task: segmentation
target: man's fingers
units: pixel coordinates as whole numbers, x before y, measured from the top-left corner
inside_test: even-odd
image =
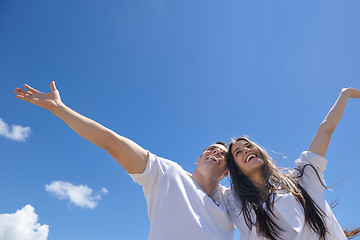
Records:
[[[22,93],[18,93],[17,96],[23,96],[21,97],[31,98],[31,95]]]
[[[24,94],[33,94],[33,92],[24,90],[19,88],[16,88],[14,92],[17,94],[21,93]]]
[[[29,96],[33,95],[35,93],[33,93],[29,91],[24,90],[19,88],[16,88],[14,91],[14,93],[18,95]]]
[[[50,83],[50,87],[52,91],[56,91],[57,90],[55,85],[55,81],[53,81]]]
[[[24,84],[24,87],[30,91],[30,92],[37,93],[41,93],[39,91],[33,88],[26,84]]]
[[[27,102],[31,102],[31,100],[28,96],[22,95],[17,95],[16,98],[21,99]]]

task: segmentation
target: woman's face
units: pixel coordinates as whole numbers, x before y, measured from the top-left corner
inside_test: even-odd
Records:
[[[248,177],[252,175],[261,171],[264,164],[264,161],[257,146],[250,142],[248,142],[244,140],[239,140],[232,145],[231,154],[232,154],[235,161],[235,163],[240,170],[242,174],[243,174]]]

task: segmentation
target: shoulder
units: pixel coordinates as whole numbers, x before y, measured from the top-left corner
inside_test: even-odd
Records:
[[[300,158],[295,161],[295,163],[296,167],[301,168],[305,167],[308,163],[309,164],[316,168],[317,171],[322,172],[326,170],[327,161],[324,157],[310,151],[303,151],[300,156]]]
[[[226,187],[220,184],[219,184],[215,189],[213,192],[212,196],[217,197],[227,197],[231,195],[231,188]]]
[[[310,195],[314,200],[323,198],[323,192],[326,187],[326,185],[323,172],[324,172],[326,168],[327,160],[323,157],[315,153],[309,151],[305,151],[301,154],[300,158],[295,161],[296,168],[292,172],[293,177],[297,178],[298,182]]]
[[[143,173],[137,174],[129,174],[134,180],[148,176],[158,176],[167,174],[169,171],[174,170],[184,171],[180,165],[175,162],[158,156],[148,151],[148,157],[146,167]]]
[[[233,188],[230,187],[230,188],[222,186],[220,187],[218,187],[217,196],[221,204],[222,204],[226,207],[229,212],[233,211],[239,213],[240,213],[241,205],[240,201],[236,199]]]

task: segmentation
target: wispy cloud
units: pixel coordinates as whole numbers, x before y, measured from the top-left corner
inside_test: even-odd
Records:
[[[0,118],[0,136],[3,136],[9,139],[17,141],[21,141],[23,142],[28,138],[31,131],[30,127],[25,127],[18,125],[12,124],[10,129],[9,125]]]
[[[37,223],[38,219],[38,215],[34,212],[34,208],[30,205],[26,205],[25,207],[19,210],[12,214],[0,214],[0,240],[20,240],[18,239],[26,240],[46,240],[48,236],[49,229],[49,225],[41,225]]]
[[[91,209],[95,208],[103,195],[108,193],[108,190],[106,188],[102,188],[102,190],[98,192],[94,193],[92,189],[85,185],[80,185],[76,186],[68,182],[60,181],[55,181],[50,184],[45,185],[45,190],[61,200],[68,200],[76,206],[83,208],[87,208]]]

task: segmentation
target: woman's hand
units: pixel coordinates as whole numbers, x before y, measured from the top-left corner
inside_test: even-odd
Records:
[[[341,93],[345,94],[349,94],[347,95],[351,98],[356,98],[360,99],[360,90],[352,88],[343,88],[341,91]]]
[[[27,90],[22,89],[18,88],[15,89],[14,93],[17,94],[16,97],[17,98],[24,100],[24,101],[32,103],[38,106],[46,109],[51,111],[52,109],[61,104],[62,104],[60,96],[58,91],[55,86],[55,82],[53,80],[50,85],[51,91],[47,93],[43,93],[33,88],[26,84],[24,84],[24,86]]]

